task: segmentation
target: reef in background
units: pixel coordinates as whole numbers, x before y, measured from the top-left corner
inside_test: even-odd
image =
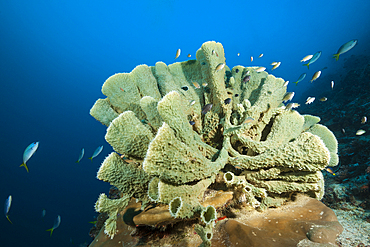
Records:
[[[336,175],[324,174],[325,180],[325,194],[322,200],[323,203],[335,211],[341,223],[345,226],[345,230],[340,238],[340,244],[357,246],[364,245],[370,245],[370,157],[370,135],[369,122],[362,123],[362,120],[365,115],[369,120],[370,114],[370,57],[362,55],[351,55],[345,62],[339,79],[335,81],[335,85],[333,89],[330,88],[330,82],[332,77],[329,75],[321,79],[321,89],[313,88],[304,93],[305,96],[314,96],[317,98],[326,97],[327,101],[323,102],[317,101],[312,104],[301,106],[300,111],[308,114],[315,113],[323,120],[320,121],[334,132],[338,140],[338,151],[340,158],[338,166],[332,168]],[[360,129],[367,131],[362,135],[358,136],[356,133]],[[304,96],[301,100],[305,100]]]
[[[112,244],[135,244],[140,240],[155,246],[196,243],[205,246],[221,244],[235,244],[247,241],[253,246],[261,246],[261,241],[253,242],[254,237],[272,233],[269,240],[287,246],[294,243],[309,247],[311,243],[334,244],[335,238],[343,230],[332,211],[317,201],[324,196],[324,179],[321,170],[328,166],[336,166],[338,162],[336,138],[329,129],[318,123],[320,118],[309,115],[301,115],[289,105],[285,106],[282,101],[287,99],[286,82],[255,67],[236,66],[231,70],[226,66],[223,47],[219,42],[205,42],[196,54],[196,59],[169,65],[159,62],[154,66],[139,65],[130,73],[113,74],[104,84],[101,92],[108,98],[98,100],[90,111],[91,115],[108,127],[105,138],[115,151],[105,159],[98,172],[98,179],[108,182],[122,192],[119,199],[111,199],[102,193],[95,205],[96,210],[109,216],[102,230],[90,246],[118,246]],[[264,215],[260,222],[267,221],[262,229],[252,223],[244,230],[250,239],[236,237],[242,222],[251,222],[246,218]],[[287,215],[281,212],[274,215],[274,208],[282,206],[296,208]],[[274,220],[281,231],[271,232],[268,222]],[[297,222],[292,229],[282,226],[280,222]],[[290,242],[295,231],[299,235]],[[168,231],[168,235],[158,234]]]

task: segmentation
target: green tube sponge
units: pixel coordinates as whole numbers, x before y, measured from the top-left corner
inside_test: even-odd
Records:
[[[113,148],[116,152],[138,158],[142,159],[145,157],[146,151],[150,142],[154,137],[151,131],[136,117],[134,113],[130,111],[126,111],[113,120],[109,126],[105,138],[107,141]]]
[[[149,147],[143,164],[143,168],[150,176],[158,176],[161,180],[176,184],[180,184],[204,179],[217,174],[219,170],[225,166],[228,156],[226,149],[222,149],[219,153],[217,158],[214,163],[204,157],[205,156],[197,149],[197,145],[189,146],[176,138],[174,130],[166,123],[164,122],[162,126],[158,131],[156,136],[149,145]]]
[[[211,245],[211,240],[213,237],[213,232],[214,224],[208,224],[204,227],[200,225],[196,225],[194,228],[195,232],[200,236],[203,242],[202,243],[199,247],[210,247]]]
[[[335,166],[339,163],[339,158],[337,154],[338,150],[338,143],[334,135],[327,127],[320,124],[315,124],[309,129],[307,131],[320,137],[330,152],[330,158],[331,156],[330,162],[327,166]]]
[[[177,218],[179,213],[179,212],[183,206],[183,202],[181,198],[182,197],[177,197],[173,199],[172,199],[169,204],[169,211],[172,217]]]
[[[293,141],[284,144],[274,149],[269,150],[257,156],[248,156],[242,155],[237,158],[230,161],[231,165],[238,165],[247,170],[255,170],[281,166],[289,168],[293,170],[302,171],[316,171],[324,169],[329,164],[330,158],[330,153],[321,139],[317,136],[307,132],[304,132]]]
[[[112,108],[108,98],[104,99],[98,99],[93,106],[90,111],[90,115],[94,117],[95,119],[99,121],[103,124],[107,126],[109,126],[109,125],[119,114]]]
[[[103,162],[97,174],[97,178],[103,181],[108,182],[112,185],[117,187],[121,192],[133,197],[141,201],[145,204],[149,199],[147,196],[147,190],[150,177],[144,172],[140,166],[133,163],[127,164],[117,153],[113,152],[107,156]]]
[[[157,107],[158,102],[152,97],[148,96],[144,96],[140,101],[140,105],[147,117],[148,122],[149,122],[156,132],[158,129],[158,128],[162,126],[163,121],[161,117],[158,112]]]
[[[104,232],[108,235],[113,239],[113,238],[116,233],[116,226],[117,214],[125,208],[126,208],[130,200],[130,196],[123,194],[125,195],[121,198],[112,200],[108,198],[105,194],[101,194],[95,205],[95,210],[98,212],[102,213],[106,213],[110,216],[109,217],[105,222],[105,227]]]
[[[117,112],[121,113],[128,110],[134,112],[136,116],[140,119],[145,119],[145,114],[140,106],[140,99],[145,96],[150,96],[157,100],[161,98],[160,92],[158,90],[157,83],[152,73],[151,68],[146,65],[140,65],[135,67],[133,71],[129,73],[118,73],[108,78],[105,82],[102,88],[102,93],[108,97],[112,105]]]
[[[217,213],[215,207],[214,207],[211,205],[210,205],[203,209],[200,216],[201,216],[201,220],[206,224],[210,224],[214,222],[217,218]]]

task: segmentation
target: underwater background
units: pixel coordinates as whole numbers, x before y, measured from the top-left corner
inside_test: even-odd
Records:
[[[89,231],[96,216],[94,205],[100,193],[109,193],[109,184],[96,179],[96,173],[105,156],[113,151],[105,140],[106,127],[88,114],[96,99],[104,97],[100,90],[105,80],[114,73],[129,72],[140,64],[154,65],[158,60],[168,64],[174,63],[177,49],[181,48],[182,53],[176,62],[195,59],[195,53],[204,42],[212,40],[222,43],[226,56],[226,63],[230,68],[236,65],[251,66],[266,66],[268,72],[291,82],[296,81],[302,73],[307,73],[307,77],[297,85],[290,83],[287,90],[295,92],[295,101],[302,105],[297,112],[318,115],[337,136],[339,143],[340,165],[346,168],[347,174],[334,181],[345,184],[350,179],[358,179],[357,183],[367,185],[366,168],[370,166],[369,153],[369,132],[368,123],[360,124],[361,116],[370,117],[369,105],[362,106],[370,101],[370,77],[364,71],[369,68],[370,31],[370,1],[360,0],[346,1],[200,1],[21,1],[0,1],[0,104],[0,197],[4,202],[11,194],[13,199],[9,214],[12,224],[3,216],[0,222],[1,239],[0,246],[85,246],[92,241]],[[36,141],[40,143],[38,149],[28,162],[29,173],[21,166],[23,152],[29,144]],[[359,44],[336,60],[332,57],[341,45],[356,38]],[[321,58],[308,69],[299,61],[305,56],[322,50]],[[62,216],[61,223],[51,236],[46,230],[51,228],[58,215]],[[354,190],[354,200],[366,200],[366,188],[359,187],[357,198]],[[87,159],[101,145],[105,146],[102,153],[91,161]],[[305,99],[315,94],[317,103],[305,106]],[[311,75],[322,69],[322,76],[310,84]],[[280,67],[271,72],[272,61],[281,61]],[[82,147],[86,154],[80,163],[76,163]],[[355,133],[360,127],[368,132],[357,138]],[[370,205],[364,205],[354,204],[369,213]],[[319,97],[328,96],[327,102],[318,102]],[[325,197],[327,205],[338,203]],[[332,80],[336,82],[333,90],[329,87]],[[356,101],[352,104],[361,94],[361,105]],[[353,153],[349,158],[341,159],[349,153]],[[335,124],[330,124],[335,116]],[[47,213],[42,217],[43,209]]]

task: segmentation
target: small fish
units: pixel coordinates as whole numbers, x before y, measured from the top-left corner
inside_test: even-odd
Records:
[[[283,85],[283,87],[286,87],[289,83],[289,81],[285,81]]]
[[[78,163],[80,162],[84,155],[84,148],[82,148],[81,152],[77,161],[75,162]]]
[[[181,49],[178,49],[176,53],[175,59],[176,59],[180,56],[181,52]]]
[[[247,117],[244,121],[243,124],[245,124],[253,122],[255,120],[251,117]]]
[[[25,150],[23,156],[23,162],[20,166],[20,167],[24,166],[27,171],[28,173],[29,171],[29,170],[26,164],[26,163],[32,156],[36,151],[38,147],[39,143],[40,142],[34,142],[30,144]]]
[[[190,58],[191,56],[191,54],[189,54],[186,56]]]
[[[259,58],[263,57],[264,54],[261,53],[259,56]]]
[[[290,103],[285,106],[286,108],[284,109],[288,110],[299,107],[301,105],[297,103]]]
[[[61,218],[59,214],[58,216],[54,223],[53,227],[45,231],[50,231],[50,237],[51,237],[54,230],[59,227],[59,226],[61,222]]]
[[[191,125],[194,125],[196,123],[193,121],[189,121],[190,126]]]
[[[101,146],[97,148],[96,149],[93,154],[89,159],[91,159],[92,162],[92,159],[99,155],[103,149],[103,146]]]
[[[281,63],[282,62],[279,62],[273,66],[272,69],[273,70],[279,67]]]
[[[195,104],[197,102],[194,100],[190,100],[189,106],[191,106]]]
[[[212,55],[215,55],[215,50],[212,50]]]
[[[345,134],[345,129],[341,129],[342,134]]]
[[[124,92],[125,92],[124,89],[123,90],[120,86],[120,90]]]
[[[361,124],[365,124],[367,121],[367,117],[365,116],[363,116],[361,120]]]
[[[206,104],[203,108],[201,112],[203,114],[205,114],[210,111],[213,105],[211,104]]]
[[[327,101],[327,97],[323,97],[319,99],[322,103],[323,102]]]
[[[189,90],[188,89],[188,86],[182,86],[181,89],[185,91]]]
[[[261,72],[267,69],[264,67],[258,67],[256,70],[256,72]]]
[[[98,222],[96,221],[91,221],[87,223],[95,224],[94,225]]]
[[[305,79],[306,75],[306,73],[302,73],[299,77],[296,82],[292,82],[295,83],[297,86],[298,83]]]
[[[356,135],[360,136],[361,135],[362,135],[367,131],[360,129],[356,132]]]
[[[305,62],[309,60],[314,56],[312,55],[308,55],[304,57],[300,62]]]
[[[344,44],[338,49],[337,53],[332,56],[336,59],[337,62],[338,60],[340,55],[350,50],[357,44],[358,40],[354,39],[356,40],[352,40]]]
[[[321,55],[321,53],[323,52],[319,51],[317,52],[313,55],[313,56],[308,62],[307,64],[303,64],[305,67],[306,65],[309,70],[309,65],[314,63],[314,62],[318,60]]]
[[[225,65],[224,63],[220,63],[216,68],[216,72],[217,72],[223,69]]]
[[[6,199],[4,207],[4,212],[6,217],[11,224],[12,224],[12,223],[9,218],[9,215],[8,215],[11,205],[12,201],[12,197],[10,194],[9,197]]]
[[[208,83],[205,82],[203,83],[202,84],[203,87],[207,87]]]
[[[334,81],[331,81],[331,87],[333,90],[334,86]]]
[[[295,93],[293,92],[287,92],[284,96],[282,100],[284,103],[288,101],[291,101],[294,96]]]
[[[321,74],[321,71],[316,71],[318,72],[315,72],[311,80],[310,79],[311,83],[319,78]]]
[[[326,170],[326,171],[331,174],[335,176],[336,175],[331,168],[328,167],[324,169]]]
[[[223,220],[227,218],[227,216],[222,216],[224,217],[220,217],[215,220],[214,223],[218,223],[216,222]]]
[[[237,56],[240,56],[240,53],[237,53]]]
[[[250,75],[247,74],[243,79],[243,83],[244,81],[245,83],[249,81],[250,79]]]
[[[198,83],[195,81],[193,81],[192,84],[193,84],[195,88],[199,89],[200,87],[199,83]]]
[[[253,62],[253,56],[250,57],[251,62]]]
[[[231,98],[228,98],[224,100],[225,105],[226,104],[229,104],[231,102]]]
[[[238,94],[233,95],[236,97],[237,97],[240,95]]]
[[[46,210],[44,208],[42,211],[42,218],[44,218],[46,214]]]
[[[315,98],[316,97],[308,97],[305,104],[312,104],[310,103],[314,102]]]

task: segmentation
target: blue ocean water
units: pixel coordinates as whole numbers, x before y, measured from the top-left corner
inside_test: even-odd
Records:
[[[177,61],[185,61],[189,52],[195,59],[195,53],[204,42],[212,40],[223,43],[227,64],[230,68],[236,65],[268,67],[269,73],[271,61],[281,61],[281,66],[271,73],[293,82],[305,71],[308,77],[297,86],[290,84],[288,90],[294,90],[297,98],[310,87],[329,86],[331,82],[324,76],[331,74],[333,79],[341,73],[344,59],[352,55],[369,54],[370,2],[361,0],[347,1],[233,1],[229,3],[224,1],[23,1],[0,1],[0,104],[0,200],[5,201],[10,194],[13,198],[9,214],[13,224],[9,223],[4,215],[0,221],[1,240],[0,246],[71,246],[91,242],[88,232],[95,217],[94,204],[100,193],[108,193],[109,185],[96,179],[96,173],[104,157],[113,150],[104,138],[106,128],[88,114],[97,98],[106,98],[99,89],[109,76],[119,72],[129,72],[139,64],[153,65],[158,61],[173,64],[176,51],[180,47],[183,53]],[[40,142],[38,150],[28,162],[29,172],[19,166],[22,162],[23,151],[29,144],[36,141]],[[354,49],[340,57],[338,63],[332,57],[341,45],[352,39],[358,39],[358,43]],[[322,57],[308,69],[299,62],[303,57],[322,50]],[[61,223],[52,236],[45,230],[52,227],[57,215],[61,215]],[[308,81],[314,72],[326,67],[321,78],[312,84]],[[103,152],[91,162],[88,158],[99,145],[104,145]],[[85,147],[85,156],[79,164],[75,164],[81,149]],[[46,216],[42,218],[42,209],[46,209]],[[263,52],[263,58],[257,58]]]

